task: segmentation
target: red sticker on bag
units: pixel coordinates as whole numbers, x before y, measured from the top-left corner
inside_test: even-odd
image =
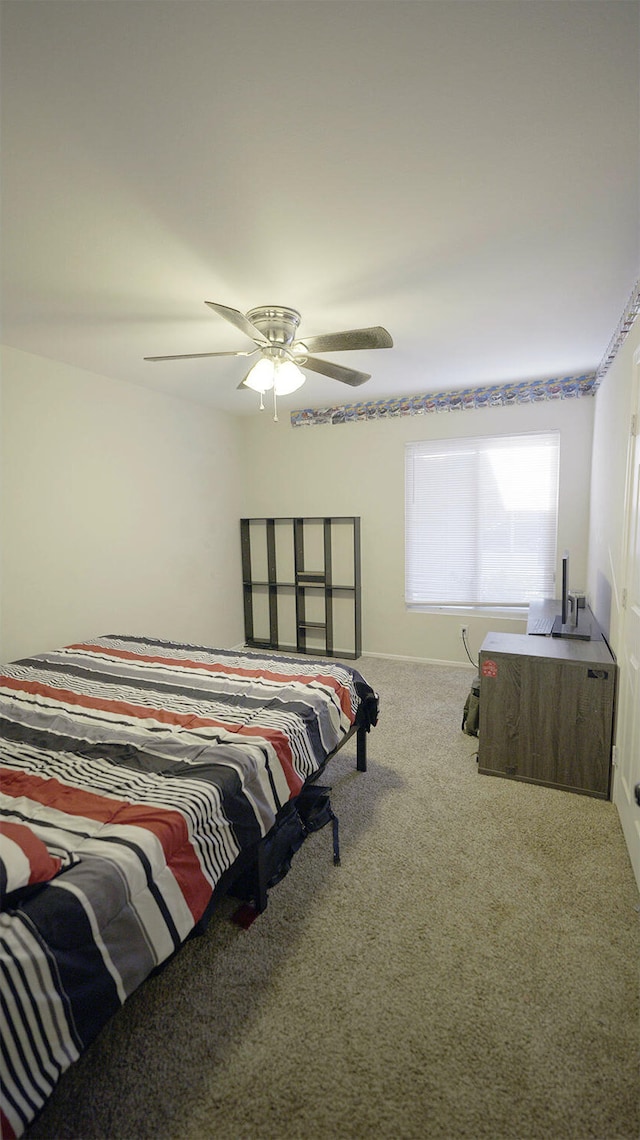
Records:
[[[498,671],[497,663],[491,659],[485,659],[482,663],[482,667],[481,671],[483,676],[493,678],[497,677]]]

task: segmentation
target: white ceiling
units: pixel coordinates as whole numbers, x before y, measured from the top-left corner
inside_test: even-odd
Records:
[[[248,367],[243,358],[151,364],[142,356],[251,347],[242,334],[203,305],[209,299],[244,311],[264,303],[293,306],[302,312],[302,334],[382,324],[395,338],[393,350],[329,354],[325,357],[373,374],[358,390],[310,373],[306,387],[281,402],[289,409],[489,384],[582,374],[598,367],[639,273],[639,6],[636,0],[224,0],[5,0],[2,4],[2,314],[4,343],[92,371],[237,412],[256,412],[256,394],[235,389]]]

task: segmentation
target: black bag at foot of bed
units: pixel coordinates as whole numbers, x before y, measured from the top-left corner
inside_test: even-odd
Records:
[[[283,879],[290,869],[295,854],[309,835],[331,822],[333,831],[333,865],[340,865],[338,820],[331,806],[330,797],[331,787],[309,783],[294,800],[290,801],[281,808],[274,826],[257,847],[255,857],[233,883],[229,891],[233,897],[243,900],[243,904],[233,916],[236,924],[246,927],[266,908],[268,891]]]

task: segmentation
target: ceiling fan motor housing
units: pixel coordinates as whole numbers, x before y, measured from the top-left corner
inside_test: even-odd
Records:
[[[288,346],[294,341],[301,318],[300,313],[294,309],[281,306],[262,306],[250,310],[246,315],[247,320],[274,346]]]

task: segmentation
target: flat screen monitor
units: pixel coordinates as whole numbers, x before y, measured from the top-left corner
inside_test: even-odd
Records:
[[[562,580],[561,609],[561,623],[563,626],[567,624],[569,616],[569,552],[565,550],[562,560]]]
[[[584,607],[579,608],[577,595],[571,593],[569,574],[569,552],[565,551],[562,558],[562,580],[561,613],[555,618],[552,629],[553,637],[574,638],[585,640],[591,640],[591,624],[587,619]]]

